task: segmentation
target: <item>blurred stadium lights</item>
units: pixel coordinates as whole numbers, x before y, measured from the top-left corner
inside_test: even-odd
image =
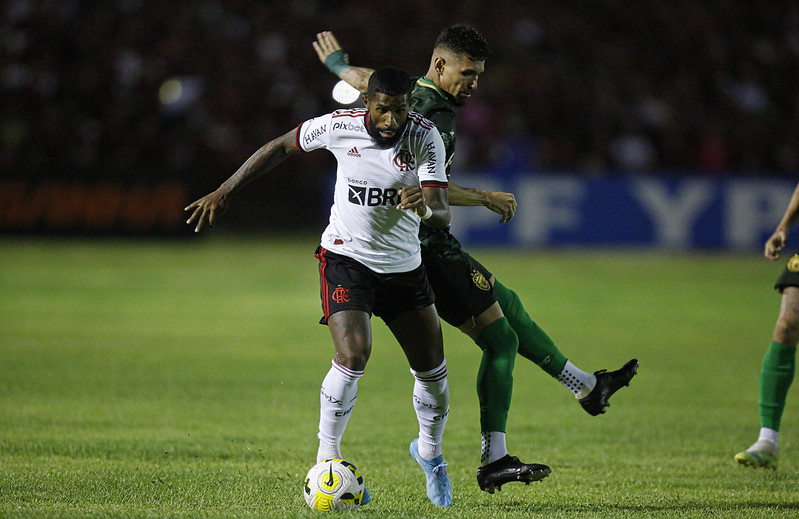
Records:
[[[360,92],[343,80],[340,80],[334,87],[332,91],[332,96],[335,101],[341,104],[348,105],[355,103],[360,97]]]
[[[204,83],[202,78],[197,76],[181,76],[170,78],[163,82],[159,89],[158,94],[162,112],[168,115],[181,115],[189,109],[200,97],[204,89]]]

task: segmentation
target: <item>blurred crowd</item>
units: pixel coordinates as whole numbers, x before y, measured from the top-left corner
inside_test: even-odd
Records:
[[[0,168],[3,178],[117,179],[122,182],[162,178],[186,180],[200,192],[217,185],[261,145],[310,117],[339,107],[329,96],[336,79],[319,63],[311,45],[317,31],[333,30],[354,64],[374,67],[391,63],[419,76],[427,70],[432,44],[441,28],[452,23],[470,23],[485,32],[493,49],[476,96],[459,112],[457,168],[496,174],[569,171],[593,175],[640,174],[652,171],[702,175],[794,175],[799,168],[799,5],[794,1],[707,0],[565,1],[463,0],[459,1],[351,2],[328,0],[188,0],[174,3],[150,0],[6,0],[0,8]],[[268,187],[316,196],[319,168],[328,170],[331,158],[320,152],[294,162],[268,181]]]

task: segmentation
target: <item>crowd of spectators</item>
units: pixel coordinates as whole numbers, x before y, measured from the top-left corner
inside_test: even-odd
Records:
[[[427,70],[432,44],[441,27],[455,23],[471,23],[486,33],[493,50],[475,98],[459,112],[457,168],[493,173],[576,172],[593,175],[640,174],[653,171],[701,175],[794,175],[799,167],[799,4],[792,1],[708,0],[564,1],[464,0],[457,2],[352,2],[328,0],[191,0],[176,2],[145,0],[9,0],[0,7],[0,167],[3,178],[117,179],[122,182],[166,178],[188,181],[199,193],[215,186],[266,141],[287,131],[304,119],[337,108],[329,93],[336,79],[320,65],[311,45],[317,31],[333,29],[355,65],[397,65],[418,76]],[[270,194],[275,187],[290,197],[314,196],[321,179],[315,170],[333,164],[325,154],[310,154],[269,181]]]

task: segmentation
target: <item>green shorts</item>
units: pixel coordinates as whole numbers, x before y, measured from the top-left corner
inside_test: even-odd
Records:
[[[433,232],[422,232],[422,259],[431,285],[436,298],[436,308],[441,318],[450,325],[458,327],[474,316],[479,316],[497,301],[493,288],[489,281],[492,275],[487,269],[465,251],[456,238],[446,231],[440,230]]]
[[[794,286],[799,287],[799,253],[795,253],[789,258],[783,271],[779,277],[774,287],[781,292],[788,286]]]

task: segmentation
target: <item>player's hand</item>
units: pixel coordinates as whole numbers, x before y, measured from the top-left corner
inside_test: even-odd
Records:
[[[492,211],[501,215],[500,223],[509,223],[514,216],[517,208],[517,203],[515,197],[512,193],[508,193],[495,191],[488,192],[488,200],[486,207]]]
[[[341,49],[340,45],[333,33],[329,31],[325,31],[317,34],[317,40],[312,43],[313,47],[323,65],[329,55]],[[345,60],[349,62],[348,58],[345,54]]]
[[[772,260],[778,259],[783,248],[787,240],[787,233],[781,229],[777,229],[766,242],[764,253],[765,257]]]
[[[425,214],[427,207],[424,200],[422,189],[418,186],[412,186],[408,185],[401,188],[399,193],[400,199],[399,203],[396,208],[400,210],[405,210],[409,209],[414,211],[417,215],[421,216]]]
[[[190,225],[196,221],[195,232],[199,232],[207,222],[209,228],[213,230],[216,219],[227,211],[227,195],[217,190],[192,203],[185,208],[184,211],[193,211],[186,223]]]

